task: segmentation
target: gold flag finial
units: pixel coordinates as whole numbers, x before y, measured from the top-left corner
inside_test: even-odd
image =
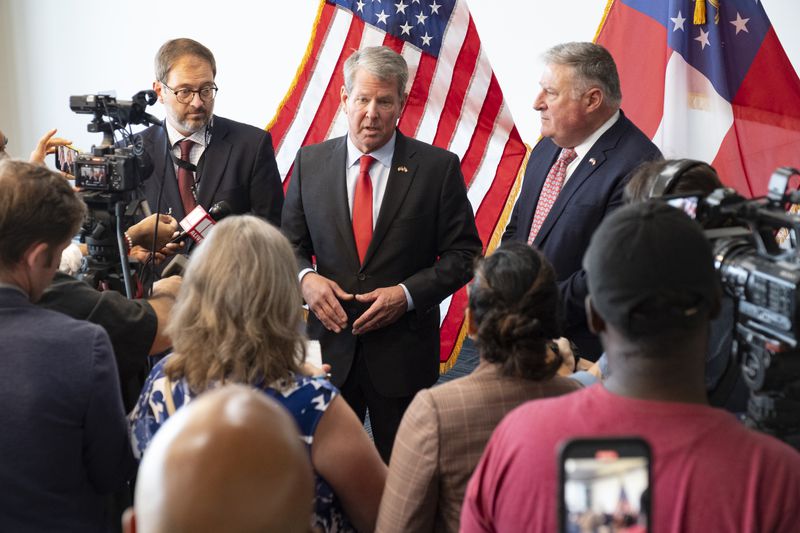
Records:
[[[693,21],[694,25],[701,25],[706,23],[706,11],[705,0],[695,0],[695,5]]]
[[[695,0],[695,7],[693,19],[693,25],[701,25],[706,24],[706,0]],[[714,7],[716,11],[714,19],[715,24],[719,23],[720,0],[708,0],[710,4]]]

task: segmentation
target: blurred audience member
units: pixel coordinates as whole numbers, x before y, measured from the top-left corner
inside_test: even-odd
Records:
[[[125,531],[143,533],[249,532],[302,533],[309,531],[308,519],[311,514],[314,488],[312,471],[294,419],[279,403],[248,387],[229,385],[203,395],[173,416],[153,440],[142,460],[137,479],[135,512],[131,509],[123,519]]]
[[[197,250],[190,261],[167,332],[172,338],[175,352],[154,366],[131,418],[134,449],[140,456],[160,426],[178,409],[204,391],[226,383],[246,384],[275,398],[294,415],[317,475],[314,524],[326,531],[348,531],[354,526],[361,531],[373,530],[387,470],[358,419],[334,386],[325,380],[301,376],[299,367],[305,356],[306,339],[302,332],[303,315],[295,260],[289,242],[271,224],[252,216],[238,216],[223,220]]]
[[[587,317],[591,328],[598,333],[608,356],[610,374],[604,382],[561,398],[532,401],[513,411],[497,426],[468,486],[461,517],[462,532],[513,531],[524,523],[526,531],[552,532],[558,529],[558,469],[556,457],[559,446],[569,437],[639,435],[653,448],[653,526],[662,531],[796,531],[800,518],[800,454],[781,441],[742,426],[731,414],[708,406],[703,377],[710,319],[719,311],[720,291],[710,246],[699,225],[678,210],[662,203],[648,202],[624,207],[607,217],[594,234],[584,260],[589,290]]]
[[[0,487],[0,522],[4,531],[106,531],[107,519],[104,495],[122,487],[135,468],[129,445],[114,356],[107,333],[98,326],[33,306],[53,279],[61,254],[83,219],[86,208],[62,177],[42,166],[8,160],[0,162],[0,380],[0,403],[5,406],[0,417]]]
[[[521,242],[507,242],[481,262],[469,287],[468,327],[480,353],[480,364],[472,374],[418,393],[404,416],[394,445],[387,483],[379,514],[378,532],[458,531],[461,506],[468,481],[493,430],[506,413],[527,400],[560,395],[581,388],[576,381],[556,375],[563,358],[552,340],[561,334],[560,299],[553,269],[541,253]],[[569,342],[562,345],[569,351]]]

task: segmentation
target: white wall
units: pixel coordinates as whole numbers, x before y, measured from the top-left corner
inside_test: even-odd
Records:
[[[24,158],[42,133],[53,126],[83,150],[100,141],[100,135],[85,132],[90,116],[71,113],[68,104],[69,96],[115,90],[118,98],[126,99],[139,90],[151,87],[153,76],[152,59],[159,45],[171,37],[186,36],[199,40],[214,52],[218,65],[217,82],[220,88],[215,113],[262,127],[270,121],[289,86],[304,53],[319,3],[315,0],[239,0],[178,2],[149,0],[0,0],[0,128],[10,138],[9,153]],[[606,0],[468,0],[473,17],[523,139],[530,144],[538,138],[539,125],[532,103],[541,69],[538,58],[542,51],[555,43],[572,40],[592,40],[600,21]],[[795,68],[800,71],[800,38],[795,27],[800,18],[800,3],[796,0],[764,0],[765,8]],[[150,112],[163,118],[163,111],[158,103]]]

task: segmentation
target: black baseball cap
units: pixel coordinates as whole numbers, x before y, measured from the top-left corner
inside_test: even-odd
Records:
[[[636,337],[672,332],[686,328],[693,328],[709,320],[718,307],[721,293],[719,280],[714,268],[712,250],[699,224],[677,209],[657,200],[621,207],[603,221],[594,234],[583,260],[592,305],[602,318],[625,333]]]

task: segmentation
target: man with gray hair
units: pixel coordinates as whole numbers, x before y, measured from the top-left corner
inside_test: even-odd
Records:
[[[604,47],[590,42],[572,42],[555,46],[544,54],[545,68],[540,81],[541,89],[533,105],[541,116],[541,139],[533,149],[525,173],[522,188],[502,240],[519,240],[539,248],[554,266],[566,311],[567,325],[565,336],[575,343],[584,357],[596,360],[602,352],[598,339],[588,330],[584,310],[584,301],[588,293],[581,261],[593,231],[608,213],[622,205],[622,192],[631,172],[642,161],[661,158],[660,150],[620,111],[621,95],[619,78],[614,60]]]
[[[362,421],[368,408],[374,437],[382,458],[388,462],[397,428],[405,410],[416,392],[434,384],[439,374],[439,303],[470,280],[473,259],[482,249],[457,155],[407,137],[395,128],[406,100],[407,66],[403,57],[387,47],[369,47],[355,52],[345,63],[341,104],[348,121],[348,135],[298,150],[282,217],[282,229],[296,250],[303,295],[309,306],[308,334],[321,341],[323,360],[332,365],[332,379]]]

